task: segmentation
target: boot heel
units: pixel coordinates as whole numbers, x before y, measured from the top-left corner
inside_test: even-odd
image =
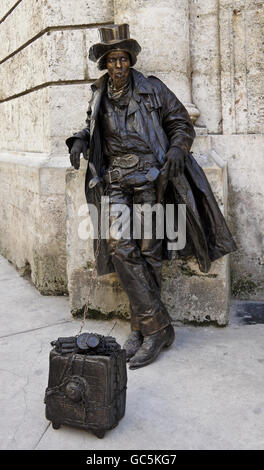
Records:
[[[173,343],[175,338],[174,336],[171,340],[166,343],[164,347],[167,348],[171,346]]]
[[[170,328],[172,328],[170,336],[164,346],[166,348],[170,347],[173,343],[175,338],[175,333],[173,327]]]

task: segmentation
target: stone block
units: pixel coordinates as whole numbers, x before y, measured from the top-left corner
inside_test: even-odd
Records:
[[[53,86],[49,87],[50,113],[50,151],[54,154],[64,154],[68,152],[65,142],[65,139],[86,126],[85,122],[87,113],[89,99],[91,98],[91,88],[89,83],[86,84]]]
[[[42,31],[45,27],[45,15],[44,0],[37,2],[33,2],[30,0],[22,0],[0,26],[1,36],[2,40],[0,46],[0,62],[8,56],[21,47]],[[11,30],[13,34],[9,34]]]
[[[67,148],[64,140],[74,132],[85,126],[86,113],[91,92],[89,83],[79,85],[73,84],[65,85],[49,86],[18,97],[6,102],[0,103],[0,118],[1,122],[0,135],[0,149],[27,152],[40,152],[58,154],[67,154]]]
[[[24,152],[28,151],[33,152],[49,152],[50,148],[50,141],[49,137],[50,129],[49,106],[49,88],[44,88],[0,104],[0,119],[1,123],[0,134],[0,149],[7,150],[12,150]]]
[[[75,81],[93,79],[97,77],[98,73],[96,65],[87,59],[87,52],[91,44],[95,41],[96,29],[80,30],[53,31],[45,34],[37,39],[19,52],[1,64],[1,73],[4,78],[1,84],[0,93],[0,101],[40,86],[54,82]]]
[[[98,71],[97,64],[90,60],[89,60],[88,56],[90,47],[94,44],[100,42],[99,36],[98,27],[97,27],[85,30],[85,39],[84,48],[86,56],[86,66],[85,73],[86,78],[94,80],[98,78],[101,74],[106,72],[106,69],[102,72]]]
[[[163,0],[158,2],[155,0],[151,0],[144,2],[137,0],[132,3],[128,0],[115,0],[115,22],[120,23],[124,22],[129,23],[131,37],[136,38],[142,48],[141,54],[139,54],[136,67],[140,70],[147,74],[156,74],[160,73],[171,74],[178,86],[178,96],[185,102],[191,103],[190,88],[189,78],[190,74],[189,31],[189,12],[188,1],[184,0]]]
[[[66,171],[66,200],[67,222],[67,266],[70,307],[73,314],[82,314],[88,299],[88,309],[87,316],[101,315],[108,317],[113,315],[129,318],[129,307],[128,298],[121,287],[116,274],[97,277],[94,267],[93,242],[88,236],[90,225],[84,192],[84,181],[87,162],[82,160],[81,168],[78,172],[72,169]],[[174,321],[189,322],[214,322],[220,325],[225,325],[228,321],[229,283],[229,258],[226,256],[212,264],[211,271],[207,274],[201,273],[195,260],[181,260],[176,258],[170,262],[163,262],[163,274],[162,297]],[[205,155],[206,148],[200,142],[199,153],[204,147],[204,155],[197,154],[197,158],[203,161],[204,169],[223,212],[226,204],[226,170],[218,168],[214,161]],[[206,139],[201,139],[207,144]]]
[[[176,260],[164,263],[162,275],[163,288],[162,289],[162,298],[173,320],[182,322],[209,323],[214,323],[222,327],[228,323],[229,317],[230,280],[229,275],[229,259],[226,255],[224,258],[213,262],[210,272],[206,274],[199,272],[195,259],[186,261]]]
[[[11,9],[17,2],[17,0],[2,0],[0,6],[0,21],[2,20]]]
[[[78,7],[77,4],[73,6],[72,0],[58,0],[55,2],[52,0],[46,0],[46,24],[49,26],[82,25],[86,25],[100,23],[113,23],[114,17],[113,0],[78,0]]]
[[[77,26],[82,26],[99,23],[113,22],[113,13],[112,0],[79,0],[77,4],[73,6],[72,0],[56,0],[56,3],[52,0],[40,0],[36,3],[31,0],[23,0],[7,18],[0,26],[1,36],[2,40],[0,46],[0,61],[24,45],[34,37],[48,28],[66,27],[73,28]],[[10,35],[10,31],[14,32]]]
[[[30,275],[33,282],[40,292],[47,295],[58,295],[67,293],[66,258],[65,219],[65,159],[56,159],[56,164],[50,164],[50,156],[41,154],[16,154],[10,153],[0,153],[0,216],[2,221],[0,231],[0,252],[16,266],[20,273]]]

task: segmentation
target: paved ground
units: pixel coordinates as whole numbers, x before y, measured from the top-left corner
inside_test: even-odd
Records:
[[[43,400],[48,378],[48,360],[51,341],[60,336],[76,335],[79,331],[81,321],[72,319],[69,310],[67,297],[44,297],[26,280],[20,277],[13,267],[4,258],[0,258],[1,327],[0,342],[1,366],[0,370],[1,380],[0,449],[71,449],[88,450],[105,449],[146,450],[163,449],[264,449],[264,324],[244,325],[235,314],[242,305],[238,303],[232,304],[230,324],[227,328],[183,326],[176,328],[176,342],[166,353],[162,353],[157,361],[145,368],[128,372],[128,381],[126,414],[114,430],[107,432],[103,440],[98,439],[89,432],[63,426],[56,432],[45,418],[45,408]],[[87,321],[85,331],[92,331],[107,335],[115,321]],[[130,326],[119,320],[112,333],[122,345]]]

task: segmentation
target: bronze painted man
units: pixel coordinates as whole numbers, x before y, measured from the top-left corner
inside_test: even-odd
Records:
[[[104,193],[109,196],[110,206],[117,204],[126,205],[132,211],[133,204],[173,203],[177,213],[177,203],[186,204],[186,219],[187,243],[179,255],[195,255],[201,271],[209,272],[211,262],[236,248],[204,173],[190,153],[190,149],[195,135],[194,128],[187,112],[183,105],[166,85],[154,76],[146,77],[133,68],[141,48],[135,39],[130,39],[128,24],[99,28],[101,42],[92,46],[89,52],[90,59],[98,63],[98,69],[108,71],[92,85],[93,94],[87,113],[86,127],[66,140],[70,153],[70,160],[75,169],[79,169],[81,152],[86,160],[89,147],[89,161],[96,173],[104,182]],[[131,369],[142,367],[154,361],[162,349],[171,345],[175,335],[168,312],[161,299],[161,277],[162,259],[170,259],[171,255],[166,239],[157,238],[154,223],[152,237],[136,239],[132,237],[95,240],[95,250],[99,253],[96,259],[97,271],[99,275],[116,272],[129,299],[131,314],[131,332],[124,346]],[[96,204],[100,211],[101,188],[90,184],[93,177],[90,164],[87,169],[85,189],[87,202]],[[111,223],[115,221],[112,215]]]

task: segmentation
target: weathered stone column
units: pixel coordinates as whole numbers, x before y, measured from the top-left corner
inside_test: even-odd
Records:
[[[114,0],[114,11],[115,23],[129,23],[131,36],[137,39],[142,48],[136,67],[141,71],[147,75],[153,74],[165,82],[167,85],[186,106],[193,121],[195,121],[199,115],[198,109],[192,104],[191,81],[190,52],[189,29],[189,0],[164,0],[160,1],[152,0],[145,1],[139,0]]]
[[[230,192],[229,203],[233,231],[238,247],[238,251],[232,255],[231,271],[232,283],[232,294],[239,299],[264,301],[264,246],[263,242],[264,224],[263,208],[264,204],[263,184],[264,166],[263,154],[264,142],[264,102],[263,98],[264,80],[264,6],[263,1],[251,0],[219,0],[219,22],[221,59],[221,91],[222,99],[223,135],[212,137],[213,145],[217,152],[222,154],[228,163]]]
[[[219,0],[189,0],[190,16],[190,41],[191,67],[192,97],[196,105],[199,109],[200,115],[196,123],[197,126],[205,126],[209,133],[219,133],[222,129],[221,83],[220,70],[221,66],[220,51],[219,28]]]

